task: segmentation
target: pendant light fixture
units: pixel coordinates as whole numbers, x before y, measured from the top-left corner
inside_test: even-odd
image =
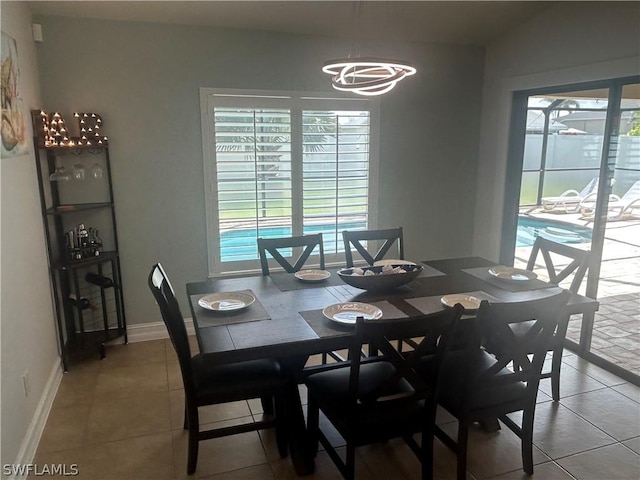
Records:
[[[334,89],[344,91],[352,92],[360,95],[369,96],[381,95],[393,89],[397,83],[406,77],[416,73],[416,68],[404,61],[377,57],[358,57],[357,52],[355,57],[350,56],[346,58],[331,60],[325,63],[322,69],[323,72],[332,75],[332,85]],[[354,14],[357,18],[359,24],[361,13],[361,2],[354,2]]]
[[[347,58],[328,61],[323,67],[323,72],[333,75],[332,80],[332,85],[336,90],[348,91],[367,96],[381,95],[390,91],[401,79],[416,73],[416,68],[403,61],[369,57],[361,57],[359,58]]]

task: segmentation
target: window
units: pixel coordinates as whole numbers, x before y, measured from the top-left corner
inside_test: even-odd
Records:
[[[201,98],[203,120],[204,168],[207,185],[205,190],[210,275],[259,269],[256,239],[323,232],[327,262],[343,260],[342,230],[373,228],[376,162],[377,100],[367,99],[333,98],[275,92],[258,94],[202,89]]]

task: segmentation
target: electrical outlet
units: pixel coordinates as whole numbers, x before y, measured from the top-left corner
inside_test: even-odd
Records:
[[[29,382],[28,371],[23,374],[22,379],[25,397],[28,397],[29,395]]]

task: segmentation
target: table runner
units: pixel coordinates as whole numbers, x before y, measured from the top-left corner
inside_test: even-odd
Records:
[[[300,314],[307,322],[319,337],[333,336],[338,332],[343,332],[346,334],[353,332],[353,327],[348,325],[343,325],[333,322],[325,317],[320,309],[299,312]],[[388,301],[381,301],[368,303],[381,309],[383,313],[383,319],[407,318],[408,316]]]
[[[202,307],[197,303],[200,298],[210,294],[211,293],[203,294],[191,295],[190,298],[197,317],[198,327],[218,326],[263,320],[269,320],[272,318],[251,289],[227,293],[249,293],[257,299],[247,308],[240,310],[225,312],[215,312]]]
[[[420,311],[425,314],[429,314],[440,311],[445,308],[441,302],[441,298],[445,295],[435,295],[437,296],[415,297],[417,298],[406,299],[405,301]],[[468,295],[473,296],[482,300],[487,300],[491,302],[500,302],[500,300],[482,291],[474,291],[472,292],[463,292],[462,295]]]
[[[333,267],[325,269],[331,273],[331,276],[326,280],[318,282],[306,282],[298,280],[292,273],[280,272],[270,274],[270,277],[282,292],[287,291],[303,289],[329,287],[345,285],[345,283],[336,272],[347,267]],[[427,277],[431,277],[445,275],[444,273],[434,268],[427,265],[423,265],[423,270],[416,279]]]
[[[522,281],[512,281],[499,279],[490,274],[487,267],[475,268],[463,269],[462,271],[501,289],[514,292],[518,292],[550,288],[554,286],[539,279],[537,279]]]
[[[318,282],[304,282],[297,279],[293,273],[281,272],[273,273],[268,275],[283,293],[291,290],[301,290],[311,288],[336,287],[342,285],[346,285],[338,275],[338,271],[346,267],[333,267],[325,269],[331,273],[331,276],[325,280]],[[446,274],[428,265],[422,265],[423,269],[416,278],[435,277]]]

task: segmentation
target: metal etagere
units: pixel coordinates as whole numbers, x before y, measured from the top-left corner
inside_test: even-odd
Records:
[[[50,117],[42,110],[32,111],[35,157],[58,334],[64,370],[68,370],[71,364],[93,355],[105,358],[107,345],[118,341],[127,343],[127,335],[123,293],[108,141],[99,130],[101,119],[97,114],[74,114],[79,120],[79,137],[70,137],[61,116],[57,113]],[[93,119],[93,127],[84,132],[83,117]]]

